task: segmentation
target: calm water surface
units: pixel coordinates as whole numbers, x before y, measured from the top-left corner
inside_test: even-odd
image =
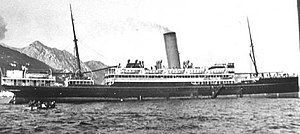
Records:
[[[76,104],[58,103],[56,108],[49,110],[37,110],[31,111],[27,109],[25,105],[0,105],[0,133],[279,133],[300,133],[300,99],[296,98],[291,99],[249,98],[222,98],[220,99],[201,99],[179,100],[157,100],[135,101],[113,102],[103,102]]]

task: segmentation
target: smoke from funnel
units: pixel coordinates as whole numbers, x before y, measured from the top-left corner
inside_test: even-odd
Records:
[[[5,32],[8,30],[6,29],[7,23],[5,23],[4,19],[1,15],[0,17],[0,40],[4,39],[5,37]]]
[[[157,29],[163,32],[163,33],[167,33],[172,31],[170,30],[168,30],[170,29],[166,27],[158,24],[152,23],[153,24],[148,24],[149,26]]]
[[[126,21],[130,27],[131,26],[134,27],[136,29],[150,29],[162,32],[163,33],[167,33],[172,31],[170,30],[169,29],[169,28],[153,22],[144,21],[140,21],[133,18],[127,18]]]
[[[146,22],[141,22],[141,25],[145,27],[148,27],[156,29],[162,32],[163,33],[167,33],[172,31],[170,30],[168,30],[170,29],[166,27],[155,23],[149,23],[151,22],[145,23]]]

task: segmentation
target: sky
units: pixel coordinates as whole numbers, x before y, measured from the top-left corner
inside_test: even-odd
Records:
[[[163,64],[167,65],[166,55],[163,34],[171,31],[176,32],[177,40],[181,63],[189,59],[196,66],[209,66],[215,63],[235,63],[236,72],[253,72],[254,68],[251,62],[249,54],[250,50],[250,43],[247,22],[247,17],[249,18],[252,36],[258,68],[258,72],[281,71],[299,74],[300,63],[299,46],[299,38],[297,8],[297,0],[291,0],[173,0],[53,0],[49,1],[43,0],[0,0],[0,42],[13,47],[25,47],[37,40],[50,47],[53,47],[74,53],[74,46],[69,4],[72,4],[76,33],[78,40],[80,57],[82,61],[95,60],[101,61],[108,65],[116,65],[120,63],[123,67],[129,58],[134,61],[137,59],[145,61],[145,66],[149,68],[155,65],[156,60],[163,60]]]

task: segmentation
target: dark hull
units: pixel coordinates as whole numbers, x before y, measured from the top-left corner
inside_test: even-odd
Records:
[[[152,97],[150,98],[158,97],[162,97],[167,98],[171,97],[210,96],[214,98],[220,95],[237,95],[250,94],[273,93],[281,93],[298,92],[298,77],[291,77],[287,78],[270,78],[262,79],[257,82],[253,83],[236,84],[226,85],[193,85],[190,83],[146,83],[142,84],[134,83],[129,84],[127,83],[116,83],[112,86],[104,86],[100,85],[90,86],[82,86],[60,87],[44,87],[22,86],[4,86],[5,90],[13,92],[15,96],[17,103],[20,101],[26,101],[34,99],[45,100],[68,101],[66,100],[82,101],[105,100],[110,100],[124,98],[143,98]]]

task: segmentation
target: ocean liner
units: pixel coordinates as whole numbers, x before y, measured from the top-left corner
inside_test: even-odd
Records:
[[[251,44],[251,52],[250,56],[255,68],[255,73],[236,73],[234,63],[225,63],[217,64],[207,67],[196,67],[189,61],[183,62],[182,67],[180,64],[180,59],[177,45],[176,32],[169,32],[164,34],[165,45],[168,63],[168,67],[162,67],[162,61],[157,61],[154,68],[146,68],[143,61],[137,61],[131,63],[129,59],[126,67],[116,66],[111,66],[93,71],[106,70],[107,72],[101,85],[96,85],[93,79],[84,76],[87,72],[82,72],[81,69],[74,24],[73,16],[71,11],[71,16],[78,68],[75,74],[66,74],[68,76],[63,82],[59,83],[51,70],[30,70],[25,67],[21,70],[7,70],[6,74],[1,79],[1,83],[5,90],[14,93],[14,103],[27,102],[31,100],[58,101],[84,101],[107,100],[134,98],[141,100],[145,98],[161,97],[165,98],[176,97],[194,97],[207,96],[215,99],[219,95],[235,95],[242,96],[245,94],[260,94],[273,93],[277,94],[286,93],[298,94],[298,76],[280,72],[267,72],[259,73],[257,69],[256,64],[250,28],[248,19],[248,25]]]

